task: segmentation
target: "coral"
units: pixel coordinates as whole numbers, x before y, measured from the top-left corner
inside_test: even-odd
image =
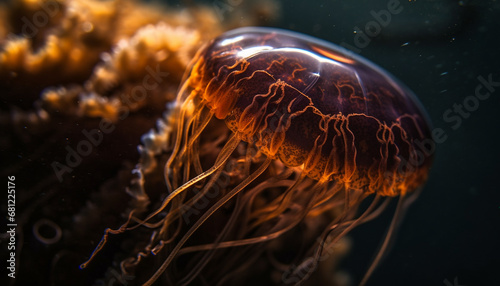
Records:
[[[23,24],[12,20],[11,26],[16,27],[2,41],[3,45],[0,54],[0,77],[2,87],[8,91],[1,98],[7,102],[28,110],[33,107],[28,104],[36,101],[43,89],[52,86],[57,88],[46,91],[42,99],[41,105],[73,113],[75,106],[60,105],[63,102],[76,104],[75,94],[96,99],[83,101],[91,106],[104,100],[95,97],[111,97],[107,93],[111,88],[124,84],[122,92],[143,79],[147,72],[146,66],[153,68],[159,67],[172,73],[167,85],[179,81],[187,63],[200,44],[221,32],[224,28],[216,20],[215,13],[203,8],[204,13],[194,13],[170,11],[154,6],[139,5],[129,1],[58,1],[21,1],[11,4],[11,19],[22,19]],[[81,116],[85,114],[86,107],[81,107]],[[101,115],[89,111],[90,115],[97,116]],[[24,102],[18,102],[21,94]],[[70,85],[62,90],[61,85]],[[202,27],[212,27],[208,31]],[[47,19],[46,23],[39,19]],[[33,11],[38,6],[39,11]]]

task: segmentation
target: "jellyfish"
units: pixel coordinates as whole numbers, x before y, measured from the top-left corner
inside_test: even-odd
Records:
[[[433,156],[420,147],[431,142],[430,123],[424,109],[410,90],[396,79],[374,64],[336,45],[298,33],[272,28],[245,27],[227,32],[203,46],[194,57],[185,75],[177,96],[156,132],[152,131],[143,137],[142,158],[135,171],[139,175],[137,196],[159,199],[150,214],[141,216],[140,211],[131,211],[127,221],[119,229],[108,229],[90,259],[103,247],[109,234],[121,233],[142,227],[151,230],[148,244],[133,257],[122,261],[122,272],[130,273],[143,261],[157,256],[162,261],[143,285],[150,285],[160,279],[167,284],[186,285],[193,283],[220,285],[251,278],[244,274],[254,268],[271,275],[274,284],[297,284],[308,278],[322,259],[327,248],[337,243],[355,227],[374,218],[384,210],[392,198],[399,197],[394,217],[381,247],[363,281],[367,279],[381,258],[405,209],[417,196],[427,178]],[[164,195],[153,194],[150,189],[164,190]]]

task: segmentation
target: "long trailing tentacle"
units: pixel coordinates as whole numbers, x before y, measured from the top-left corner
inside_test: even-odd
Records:
[[[153,284],[167,268],[184,244],[201,225],[216,211],[223,205],[237,194],[249,184],[264,172],[273,159],[267,158],[263,164],[253,173],[249,177],[245,178],[242,182],[227,194],[213,205],[207,212],[203,214],[200,218],[189,230],[176,245],[167,258],[160,267],[150,279],[143,284],[144,286],[148,286]],[[230,144],[231,140],[230,140],[221,152],[221,154],[225,152],[226,146]]]
[[[127,221],[123,224],[117,229],[113,229],[109,228],[105,229],[104,234],[99,243],[92,253],[88,260],[81,264],[80,264],[79,268],[82,269],[86,268],[88,264],[92,261],[96,254],[100,252],[106,243],[108,238],[110,234],[116,234],[123,233],[127,228],[131,221],[133,216],[134,210],[132,210],[129,214]]]
[[[193,115],[188,115],[189,117],[183,134],[182,147],[178,155],[174,157],[170,157],[177,161],[173,169],[174,174],[180,169],[182,165],[185,165],[184,169],[184,173],[183,182],[188,181],[191,167],[191,162],[195,159],[194,156],[196,152],[192,152],[197,149],[197,144],[199,137],[214,115],[209,110],[207,114],[203,114],[204,110],[206,113],[207,108],[201,105],[193,112]],[[172,188],[177,188],[178,186],[174,184]],[[199,173],[203,172],[200,169]]]
[[[269,241],[277,238],[297,225],[301,221],[298,219],[294,219],[290,220],[282,220],[282,222],[275,225],[269,231],[269,233],[255,237],[241,239],[207,244],[185,247],[179,251],[179,255],[199,251],[205,251],[210,250],[216,247],[219,249],[226,248],[249,245]],[[291,181],[279,181],[272,183],[268,181],[275,178],[270,178],[270,179],[261,183],[250,190],[242,196],[242,201],[245,201],[245,205],[241,205],[241,208],[235,208],[233,217],[236,217],[237,214],[245,209],[249,204],[248,194],[259,194],[258,190],[263,190],[268,187],[275,186],[286,186],[290,188],[294,185]]]
[[[199,261],[192,269],[178,284],[181,286],[185,286],[192,282],[209,262],[215,254],[217,249],[219,249],[218,244],[227,236],[237,220],[237,210],[230,218],[219,235],[217,237],[212,245],[212,248],[206,250],[208,250]],[[241,196],[237,196],[235,210],[241,209],[242,203]]]
[[[233,134],[217,158],[214,164],[211,168],[195,177],[181,186],[171,193],[168,196],[163,202],[161,206],[144,220],[133,219],[140,222],[136,225],[130,227],[129,224],[132,219],[134,211],[131,211],[126,222],[116,230],[110,228],[106,229],[104,234],[100,242],[91,255],[89,259],[80,265],[80,268],[85,268],[95,256],[104,246],[107,241],[109,234],[118,234],[127,230],[131,230],[143,225],[164,210],[172,200],[187,189],[201,180],[211,175],[224,165],[231,154],[238,145],[240,141],[238,137]]]
[[[422,186],[408,196],[406,194],[399,197],[398,203],[393,217],[390,225],[386,233],[383,241],[379,249],[375,258],[368,269],[360,283],[360,286],[365,285],[369,278],[381,261],[386,251],[390,245],[393,240],[395,231],[398,227],[404,217],[405,213],[408,208],[415,200],[419,195],[422,189]]]
[[[185,102],[181,104],[177,103],[178,104],[176,108],[180,108],[179,121],[177,124],[178,129],[177,130],[177,134],[175,138],[175,142],[170,156],[166,163],[165,168],[165,172],[164,177],[167,187],[167,188],[170,192],[173,188],[169,178],[169,174],[168,171],[170,170],[176,156],[179,151],[181,145],[181,141],[184,128],[185,129],[184,125],[184,121],[186,116],[186,108],[183,107],[188,103]]]
[[[310,276],[323,256],[323,251],[326,245],[334,245],[349,232],[358,225],[374,218],[378,214],[382,212],[388,205],[389,199],[384,200],[380,206],[379,204],[381,197],[377,194],[366,210],[358,217],[354,219],[349,219],[350,215],[354,214],[359,204],[366,196],[361,196],[357,198],[352,202],[348,190],[346,190],[345,209],[342,215],[341,215],[329,225],[320,237],[321,237],[319,245],[315,248],[313,256],[308,259],[305,259],[292,273],[302,273],[298,276],[299,280],[295,285],[298,285]],[[331,240],[327,241],[330,236]],[[331,232],[337,232],[334,234]],[[376,208],[377,204],[379,207]]]
[[[191,199],[183,205],[186,207],[189,207],[195,204],[209,191],[209,189],[213,187],[213,186],[219,178],[223,171],[223,168],[218,168],[212,175],[212,176],[208,182],[204,185],[202,190]],[[161,236],[166,233],[168,225],[168,221],[165,221],[161,230],[160,231],[160,236]],[[177,218],[180,211],[178,211],[185,208],[177,207],[176,208],[172,208],[172,212],[175,212],[176,216],[172,218],[174,219]]]
[[[191,90],[191,85],[190,72],[185,72],[182,81],[183,83],[177,93],[178,95],[175,103],[176,107],[180,110],[177,134],[172,152],[170,157],[167,161],[165,168],[164,178],[168,189],[170,191],[174,189],[168,177],[168,173],[182,145],[186,149],[186,144],[181,144],[183,133],[188,133],[183,131],[189,126],[189,122],[186,127],[185,119],[193,119],[193,117],[198,117],[200,112],[205,108],[195,108],[195,106],[189,106],[193,105],[193,101],[197,94],[197,90]],[[190,62],[188,66],[192,66],[199,61],[202,49],[200,49]],[[192,142],[196,139],[204,128],[201,128],[195,132],[195,136]],[[187,112],[193,112],[193,109],[197,110],[196,115],[191,114],[187,114]],[[210,120],[211,114],[209,117],[205,117],[206,121],[205,126]],[[201,105],[197,107],[202,107]]]
[[[303,182],[306,177],[302,172],[299,177],[290,188],[288,188],[284,194],[276,199],[275,202],[271,203],[269,207],[261,209],[260,211],[253,214],[256,217],[260,217],[253,223],[252,227],[254,227],[261,224],[265,221],[269,220],[279,215],[285,211],[285,210],[290,204],[293,199],[293,193],[297,191],[299,185]]]
[[[188,181],[171,193],[167,197],[159,208],[147,217],[144,221],[148,221],[152,218],[157,215],[164,210],[169,203],[178,195],[201,180],[209,176],[215,172],[225,164],[232,152],[233,152],[240,142],[240,141],[237,135],[233,134],[225,146],[221,151],[214,164],[211,168]]]

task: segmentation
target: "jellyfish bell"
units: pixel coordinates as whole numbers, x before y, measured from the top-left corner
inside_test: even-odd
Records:
[[[413,190],[424,182],[433,155],[420,156],[415,141],[424,141],[430,138],[429,121],[419,102],[410,90],[385,71],[364,59],[338,46],[297,33],[269,28],[241,28],[224,34],[200,51],[191,71],[191,77],[187,80],[201,103],[209,107],[218,119],[224,119],[228,127],[245,141],[254,143],[269,157],[279,159],[288,166],[302,168],[309,177],[317,180],[342,182],[353,188],[388,196],[395,196]],[[392,172],[392,180],[385,179]]]
[[[283,274],[281,283],[299,283],[310,275],[321,258],[326,246],[337,243],[354,227],[375,217],[388,205],[386,198],[401,197],[387,237],[367,275],[371,273],[382,255],[407,203],[412,201],[426,179],[433,157],[419,149],[422,142],[430,142],[430,124],[423,108],[409,89],[374,64],[338,46],[300,34],[277,29],[249,27],[230,31],[208,43],[198,51],[186,73],[173,108],[167,117],[168,139],[155,141],[160,134],[151,134],[150,142],[162,142],[169,155],[161,164],[168,194],[159,207],[144,219],[134,218],[132,212],[127,222],[118,230],[108,230],[97,250],[102,247],[108,233],[118,233],[145,225],[155,230],[145,251],[140,253],[132,264],[139,262],[147,251],[157,254],[165,249],[165,260],[145,285],[150,285],[164,274],[185,286],[201,275],[204,281],[220,282],[250,266],[274,240],[288,246],[302,240],[301,248],[309,249],[291,256],[288,248],[283,256],[275,248],[266,255],[275,257],[270,262]],[[302,232],[302,239],[286,237],[303,224],[319,220],[334,209],[329,221],[317,224],[314,234]],[[190,253],[201,253],[186,264],[191,270],[176,278],[173,263],[175,259]],[[146,175],[151,172],[151,158],[139,164],[138,171]],[[226,266],[208,268],[209,261],[216,261],[230,257]],[[195,234],[201,227],[210,241],[197,239]],[[361,203],[369,197],[373,198],[368,207],[360,209]]]

